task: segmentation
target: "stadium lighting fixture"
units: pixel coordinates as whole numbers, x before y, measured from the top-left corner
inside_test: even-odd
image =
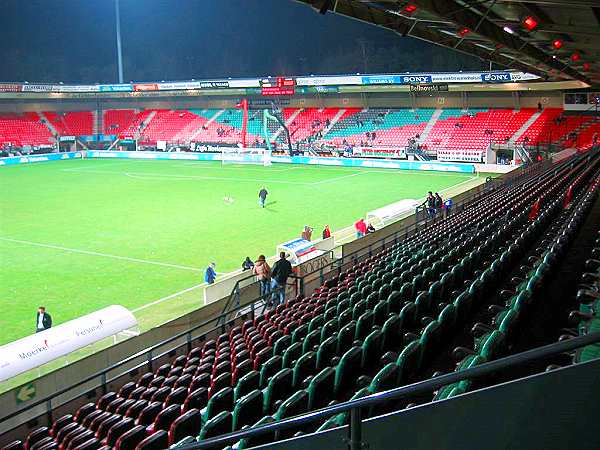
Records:
[[[574,52],[571,56],[571,60],[574,62],[576,62],[580,60],[580,54],[578,52]]]
[[[561,48],[563,45],[563,44],[562,40],[558,39],[554,39],[552,43],[553,48],[557,50]]]
[[[405,13],[412,14],[417,10],[417,6],[411,3],[409,3],[404,6],[403,10]]]
[[[503,29],[506,33],[513,35],[515,32],[509,27],[508,26],[504,26]]]
[[[527,16],[523,21],[522,23],[523,27],[529,31],[531,31],[537,27],[538,23],[538,21],[532,16]]]

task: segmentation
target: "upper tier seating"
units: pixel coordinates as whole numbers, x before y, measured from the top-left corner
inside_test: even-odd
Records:
[[[246,321],[233,324],[230,329],[130,382],[71,413],[57,419],[50,428],[35,429],[20,448],[81,450],[105,445],[118,450],[164,448],[188,436],[204,439],[242,428],[281,419],[338,402],[426,379],[438,372],[466,368],[513,352],[516,336],[527,333],[531,307],[543,301],[542,289],[567,248],[581,220],[572,220],[575,214],[585,214],[598,192],[597,178],[600,160],[596,155],[592,160],[575,157],[550,168],[540,167],[488,192],[485,197],[445,219],[433,222],[408,238],[354,264],[351,268],[329,279],[309,297],[290,298],[284,304]],[[442,389],[427,398],[401,400],[368,412],[371,416],[417,403],[452,396],[477,386],[468,381]],[[344,413],[319,425],[322,430],[348,421]],[[572,191],[574,208],[564,210],[561,203],[568,190]],[[267,441],[292,436],[297,429],[266,438]],[[241,450],[258,444],[259,439],[237,443]],[[536,202],[538,213],[531,213]],[[315,426],[301,431],[314,431]]]
[[[40,118],[37,113],[25,113],[21,114],[0,114],[0,146],[7,144],[11,144],[17,146],[32,145],[34,146],[51,144],[52,134],[48,128],[42,123]]]

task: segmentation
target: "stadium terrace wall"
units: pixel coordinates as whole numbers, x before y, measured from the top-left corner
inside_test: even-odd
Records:
[[[299,108],[311,107],[322,108],[328,107],[385,108],[485,108],[537,108],[538,102],[547,107],[563,107],[563,91],[546,90],[542,91],[438,92],[363,93],[300,95],[275,99],[258,96],[247,96],[250,102],[250,107],[257,109],[270,106],[272,100],[276,100],[282,107]],[[19,113],[31,111],[75,111],[117,109],[209,109],[234,108],[243,95],[215,96],[175,96],[171,95],[158,97],[151,93],[146,95],[130,95],[122,97],[95,96],[90,98],[58,98],[50,94],[39,94],[36,98],[20,97],[13,98],[0,96],[0,113]]]
[[[367,168],[390,169],[471,173],[475,173],[475,168],[473,164],[435,162],[431,161],[426,162],[416,161],[380,160],[352,158],[288,156],[272,156],[272,162],[286,164],[321,165]],[[186,160],[209,161],[221,161],[221,153],[177,153],[147,152],[141,151],[137,152],[117,151],[86,151],[86,157],[91,158],[145,159],[164,160]]]

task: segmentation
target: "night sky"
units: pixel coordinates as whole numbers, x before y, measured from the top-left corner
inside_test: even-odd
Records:
[[[402,38],[392,32],[329,13],[323,16],[305,5],[289,0],[121,0],[121,17],[125,81],[173,80],[266,75],[297,75],[302,74],[477,69],[486,65],[481,61],[410,38]],[[56,82],[113,82],[117,79],[114,0],[3,0],[0,19],[0,81]]]

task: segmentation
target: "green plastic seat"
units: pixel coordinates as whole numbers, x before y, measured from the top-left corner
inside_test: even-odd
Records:
[[[402,341],[402,337],[401,333],[402,331],[400,327],[401,323],[399,316],[395,314],[391,314],[388,318],[384,323],[382,329],[382,351],[385,352],[397,348],[401,345]]]
[[[352,309],[352,318],[353,320],[357,320],[360,315],[364,313],[367,309],[367,301],[365,300],[360,300]]]
[[[333,397],[335,378],[336,371],[331,367],[325,367],[312,378],[307,389],[309,396],[309,410],[317,409],[326,406]]]
[[[324,322],[324,314],[320,314],[315,317],[309,322],[308,334],[315,331],[320,331],[320,328],[323,326]]]
[[[398,387],[397,383],[399,375],[399,366],[395,363],[389,363],[381,369],[373,378],[368,388],[370,394],[386,391]]]
[[[436,354],[441,342],[442,334],[442,329],[439,322],[436,319],[427,325],[423,331],[420,340],[422,347],[422,364],[428,363],[431,359],[434,354]]]
[[[402,351],[398,357],[397,364],[399,367],[399,375],[397,385],[402,386],[415,380],[416,375],[420,369],[421,365],[422,346],[419,339],[408,344]]]
[[[336,373],[334,385],[334,390],[336,397],[352,386],[356,381],[357,375],[360,371],[362,359],[362,348],[356,346],[351,348],[343,354],[336,368]]]
[[[296,389],[300,389],[304,380],[309,376],[314,374],[316,371],[316,354],[313,352],[307,352],[300,357],[297,361],[293,369],[293,385]]]
[[[331,365],[332,358],[336,356],[337,348],[337,336],[332,336],[327,339],[321,343],[317,351],[316,361],[316,365],[319,370]]]
[[[282,356],[287,349],[292,343],[292,337],[289,335],[285,335],[276,340],[275,344],[274,342],[273,351],[273,355],[278,355]]]
[[[284,368],[273,376],[270,380],[267,387],[264,391],[264,400],[263,411],[266,415],[272,413],[273,406],[276,401],[288,397],[293,391],[293,371],[288,368]]]
[[[303,342],[304,338],[308,333],[308,324],[303,324],[299,326],[292,332],[292,345],[299,343],[301,344]]]
[[[480,355],[488,361],[493,360],[501,356],[505,349],[505,338],[503,334],[498,330],[494,330],[485,340],[481,348]]]
[[[246,425],[251,425],[263,417],[263,405],[264,403],[263,392],[259,390],[254,390],[238,400],[234,408],[232,421],[233,431],[239,430]]]
[[[337,318],[338,328],[338,330],[347,324],[352,320],[352,310],[349,308],[340,313]]]
[[[231,412],[227,411],[222,411],[216,415],[206,422],[203,426],[200,432],[198,439],[199,441],[207,439],[231,432],[233,431],[232,426],[232,416]]]
[[[363,349],[361,366],[366,369],[377,366],[380,357],[382,353],[383,335],[382,331],[375,329],[368,334],[364,341],[362,345],[362,349]]]
[[[234,402],[236,402],[241,398],[246,395],[250,392],[260,387],[260,376],[259,372],[255,371],[251,371],[240,378],[237,383],[234,390]]]
[[[260,372],[260,387],[263,388],[267,385],[270,378],[276,373],[283,368],[283,358],[280,356],[273,356],[263,363]]]
[[[321,340],[321,329],[316,329],[311,332],[305,337],[302,345],[302,349],[301,353],[303,354],[313,350],[320,344]]]
[[[373,316],[374,325],[382,326],[388,317],[389,311],[388,302],[384,300],[380,300],[375,306],[373,310],[374,318]]]
[[[358,318],[355,333],[354,339],[361,341],[365,339],[368,334],[372,331],[373,325],[374,315],[372,310],[367,310]]]
[[[320,342],[322,342],[329,337],[335,335],[338,330],[338,322],[337,318],[334,318],[329,321],[324,323],[320,331],[321,331],[320,338]]]
[[[309,397],[308,393],[304,390],[299,390],[282,402],[275,415],[276,420],[281,420],[301,414],[308,410],[309,401]]]
[[[233,406],[233,397],[234,395],[232,387],[225,387],[217,392],[213,395],[209,399],[207,406],[202,411],[202,420],[203,424],[205,423],[223,411],[230,411]]]
[[[337,355],[341,355],[352,346],[355,338],[354,338],[356,331],[356,321],[352,321],[340,329],[337,336],[337,346],[336,351]]]

